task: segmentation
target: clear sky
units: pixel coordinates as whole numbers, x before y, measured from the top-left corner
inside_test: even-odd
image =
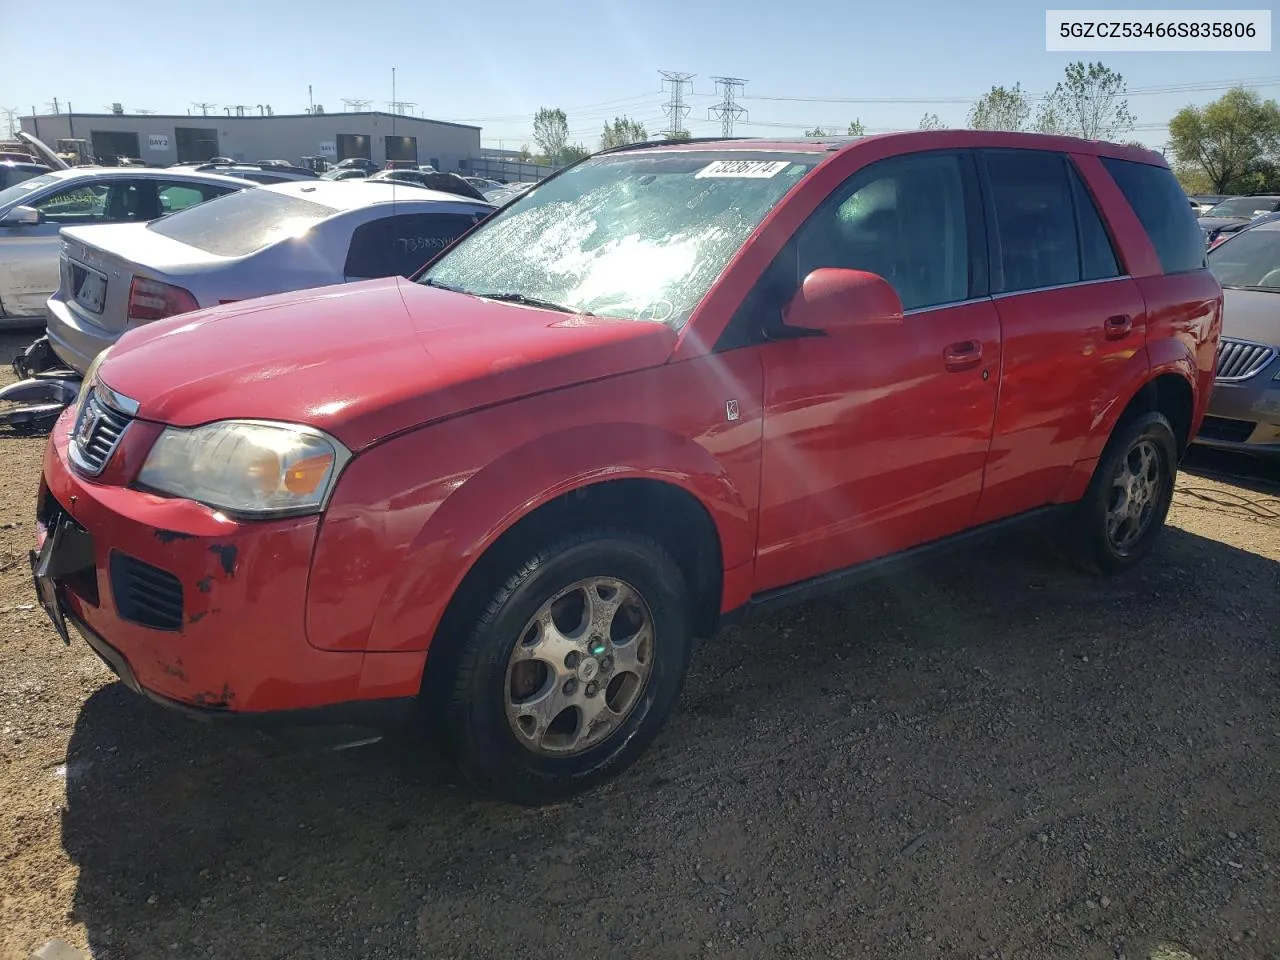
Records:
[[[53,97],[81,112],[106,112],[115,100],[129,112],[195,113],[192,103],[271,105],[276,113],[299,113],[308,107],[308,85],[328,113],[343,110],[343,98],[369,100],[380,110],[392,99],[391,68],[396,67],[395,99],[413,102],[413,115],[479,124],[486,147],[532,145],[532,116],[541,106],[559,106],[568,114],[571,138],[595,149],[603,121],[621,113],[643,122],[652,134],[665,127],[660,70],[694,73],[685,126],[697,135],[720,131],[706,109],[718,99],[712,76],[742,77],[749,122],[736,126],[736,134],[794,136],[815,125],[842,130],[859,117],[870,131],[916,127],[924,112],[935,112],[946,125],[963,125],[971,101],[995,84],[1020,84],[1035,96],[1052,88],[1071,59],[1099,59],[1098,55],[1045,53],[1045,4],[1011,0],[858,3],[842,0],[710,2],[706,0],[544,0],[486,0],[482,3],[366,3],[347,0],[223,0],[217,3],[134,0],[110,13],[97,0],[56,0],[56,27],[25,0],[0,0],[0,107],[50,113]],[[1167,121],[1180,106],[1215,99],[1230,83],[1245,80],[1267,97],[1280,97],[1280,52],[1262,53],[1129,53],[1100,57],[1124,76],[1138,124],[1133,136],[1159,148],[1165,142]],[[1156,8],[1139,0],[1116,5],[1093,0],[1091,8]],[[51,28],[27,35],[37,19]],[[1235,3],[1234,8],[1266,8],[1264,3]],[[69,30],[63,49],[55,40]]]

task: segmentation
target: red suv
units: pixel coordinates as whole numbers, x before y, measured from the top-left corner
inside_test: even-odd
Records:
[[[1150,549],[1169,511],[1176,469],[1212,389],[1222,296],[1186,198],[1160,156],[1133,147],[1031,135],[947,130],[828,142],[713,141],[627,147],[593,156],[548,179],[462,237],[416,276],[312,290],[197,311],[131,331],[97,362],[48,443],[38,504],[37,592],[62,636],[70,624],[135,691],[201,714],[385,722],[419,703],[434,713],[459,764],[481,786],[518,803],[558,799],[623,770],[658,733],[677,699],[694,637],[706,637],[735,615],[788,602],[1020,521],[1056,519],[1074,555],[1104,573],[1131,566]]]

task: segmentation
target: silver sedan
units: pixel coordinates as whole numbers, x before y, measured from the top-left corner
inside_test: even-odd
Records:
[[[1223,328],[1219,348],[1216,381],[1205,420],[1196,439],[1200,444],[1255,454],[1280,455],[1280,218],[1252,225],[1209,251],[1208,262],[1224,289]]]
[[[82,375],[95,357],[134,326],[221,303],[352,281],[416,273],[428,260],[493,211],[493,205],[407,184],[315,180],[260,187],[218,198],[148,224],[69,228],[63,232],[60,287],[47,303],[49,345],[63,362]]]
[[[46,172],[0,191],[0,329],[43,326],[46,302],[59,283],[59,231],[65,227],[95,224],[142,223],[228,193],[256,186],[244,180],[180,170],[129,168],[79,168]]]

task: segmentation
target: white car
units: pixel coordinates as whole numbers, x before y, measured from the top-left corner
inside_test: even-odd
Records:
[[[225,194],[256,186],[248,181],[178,169],[79,167],[52,171],[26,179],[0,191],[0,329],[43,326],[46,301],[59,284],[59,232],[63,227],[96,224],[139,224]]]
[[[220,303],[354,281],[415,273],[433,256],[495,209],[491,204],[410,185],[316,180],[258,187],[222,197],[148,224],[72,228],[63,232],[60,287],[47,303],[49,343],[57,357],[82,375],[96,356],[132,327]]]

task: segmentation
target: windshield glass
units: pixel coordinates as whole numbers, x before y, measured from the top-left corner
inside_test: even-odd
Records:
[[[316,223],[334,214],[335,208],[270,190],[249,188],[227,194],[172,214],[149,224],[148,228],[161,235],[215,255],[230,257],[246,256],[280,240],[302,235]]]
[[[59,181],[59,177],[50,174],[46,174],[25,180],[0,191],[0,210],[13,204],[21,205],[31,192],[40,188]]]
[[[1210,209],[1204,216],[1213,217],[1251,219],[1258,214],[1275,211],[1277,203],[1275,198],[1246,197],[1237,197],[1220,203]]]
[[[482,296],[493,295],[552,303],[577,312],[662,322],[679,329],[756,225],[824,155],[663,150],[652,152],[608,155],[590,159],[541,185],[488,220],[480,229],[459,243],[417,279]]]
[[[1223,287],[1245,287],[1280,292],[1280,230],[1255,227],[1241,233],[1210,251],[1207,256],[1209,266]]]

